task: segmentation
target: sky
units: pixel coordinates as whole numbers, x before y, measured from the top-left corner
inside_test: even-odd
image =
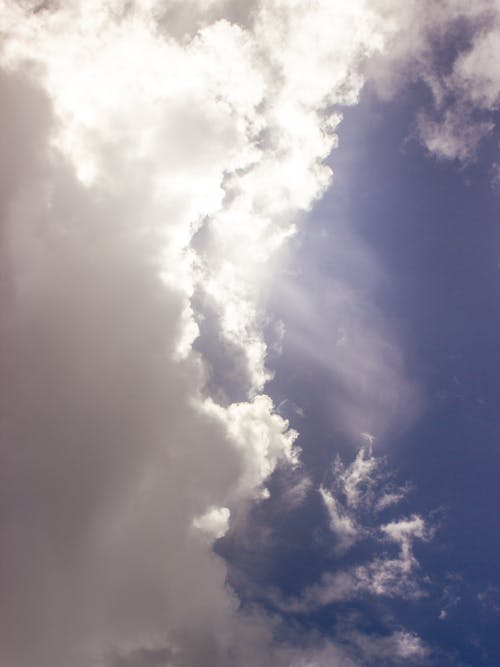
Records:
[[[500,54],[499,0],[407,0],[129,0],[0,0],[0,365],[0,663],[8,667],[493,667],[500,665],[498,539],[499,336]]]

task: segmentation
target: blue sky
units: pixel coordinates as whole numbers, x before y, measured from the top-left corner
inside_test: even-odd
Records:
[[[498,556],[499,314],[500,77],[500,6],[497,0],[462,1],[326,0],[210,0],[70,0],[63,4],[0,0],[0,251],[2,307],[0,405],[0,664],[13,667],[492,667],[500,665]]]
[[[465,167],[428,156],[412,135],[415,109],[425,102],[425,93],[416,85],[395,103],[380,101],[373,90],[366,90],[357,108],[346,110],[340,130],[340,145],[331,156],[335,181],[326,196],[311,210],[294,255],[294,266],[300,265],[299,280],[320,312],[329,302],[321,286],[344,276],[363,286],[364,263],[351,258],[351,267],[338,267],[335,230],[339,220],[354,231],[386,275],[371,294],[373,302],[403,335],[408,370],[424,390],[422,412],[383,436],[380,447],[398,480],[412,484],[402,512],[434,517],[437,528],[433,539],[419,548],[419,558],[429,581],[429,597],[410,602],[370,599],[337,605],[333,604],[311,616],[299,613],[298,622],[334,635],[347,613],[360,613],[360,622],[375,630],[389,631],[381,616],[412,629],[439,650],[437,664],[497,665],[500,657],[497,632],[498,614],[498,565],[493,555],[498,553],[498,435],[500,427],[497,407],[499,398],[498,311],[498,199],[488,180],[492,155],[499,140],[495,135],[484,144],[476,162]],[[270,391],[300,434],[304,468],[320,484],[337,453],[351,461],[359,444],[337,429],[331,415],[335,410],[335,378],[301,347],[302,328],[285,320],[290,341],[285,338]],[[345,560],[332,555],[332,541],[325,537],[327,518],[317,495],[309,494],[306,505],[283,517],[283,508],[267,499],[254,515],[255,524],[270,523],[278,538],[261,553],[262,544],[238,551],[238,540],[219,547],[239,569],[242,561],[248,577],[293,594],[321,575],[325,568],[343,567]],[[331,354],[335,354],[335,315],[322,311],[331,345]],[[276,494],[286,492],[287,484],[277,473]]]

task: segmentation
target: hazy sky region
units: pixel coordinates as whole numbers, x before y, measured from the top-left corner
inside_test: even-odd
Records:
[[[499,240],[500,153],[500,0],[0,0],[0,363],[0,666],[10,667],[497,667],[500,663],[499,495],[500,375]]]

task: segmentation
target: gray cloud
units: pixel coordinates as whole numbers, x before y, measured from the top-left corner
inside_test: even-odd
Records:
[[[203,371],[196,357],[179,365],[170,360],[183,302],[162,284],[151,269],[151,249],[139,239],[135,225],[138,211],[131,201],[100,200],[99,193],[90,193],[77,182],[64,162],[50,157],[45,143],[36,137],[36,123],[17,132],[12,125],[2,127],[6,137],[22,137],[22,130],[29,130],[34,151],[18,164],[22,185],[6,193],[3,232],[6,261],[4,306],[8,324],[2,332],[2,348],[7,369],[3,376],[2,532],[4,539],[2,578],[2,660],[18,665],[44,664],[89,664],[79,653],[89,649],[89,638],[102,637],[104,645],[122,641],[142,643],[187,617],[195,635],[211,624],[202,620],[207,611],[215,625],[233,609],[224,592],[224,569],[189,530],[191,518],[210,504],[218,504],[242,471],[241,459],[229,443],[223,427],[189,405],[189,397],[196,393]],[[16,80],[7,84],[13,104],[28,108],[38,94]]]

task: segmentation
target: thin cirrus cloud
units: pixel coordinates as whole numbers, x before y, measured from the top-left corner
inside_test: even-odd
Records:
[[[1,208],[3,329],[1,516],[3,543],[0,606],[0,661],[13,667],[145,666],[362,664],[367,653],[396,651],[402,658],[428,655],[418,638],[400,631],[384,641],[352,634],[359,652],[310,636],[301,648],[273,641],[280,619],[258,610],[243,612],[225,582],[226,566],[212,551],[213,541],[231,528],[231,517],[247,504],[266,495],[266,480],[279,463],[297,463],[296,435],[263,391],[272,371],[267,366],[262,303],[284,246],[295,232],[298,212],[307,212],[330,185],[331,170],[323,163],[335,145],[340,116],[332,107],[356,103],[373,61],[394,78],[396,56],[390,47],[409,13],[391,2],[240,3],[224,2],[16,2],[2,0],[0,64],[2,157]],[[380,526],[380,536],[399,550],[394,558],[380,558],[344,573],[343,591],[383,589],[407,597],[415,564],[411,543],[429,536],[422,518],[415,516]],[[239,379],[247,398],[235,404],[208,395],[210,367],[194,343],[201,333],[205,302],[215,314],[218,341],[229,343],[243,361]],[[497,99],[484,91],[496,78],[477,84],[476,73],[492,40],[479,36],[440,87],[457,89],[465,102],[490,111]],[[342,473],[349,512],[355,507],[355,469]],[[405,56],[422,66],[425,23]],[[477,20],[490,10],[480,2],[475,10],[457,9],[466,19]],[[395,504],[401,491],[379,497],[379,504]],[[323,581],[333,600],[340,582]],[[310,607],[320,594],[313,589],[303,595]],[[439,155],[444,152],[422,132],[426,145]]]

